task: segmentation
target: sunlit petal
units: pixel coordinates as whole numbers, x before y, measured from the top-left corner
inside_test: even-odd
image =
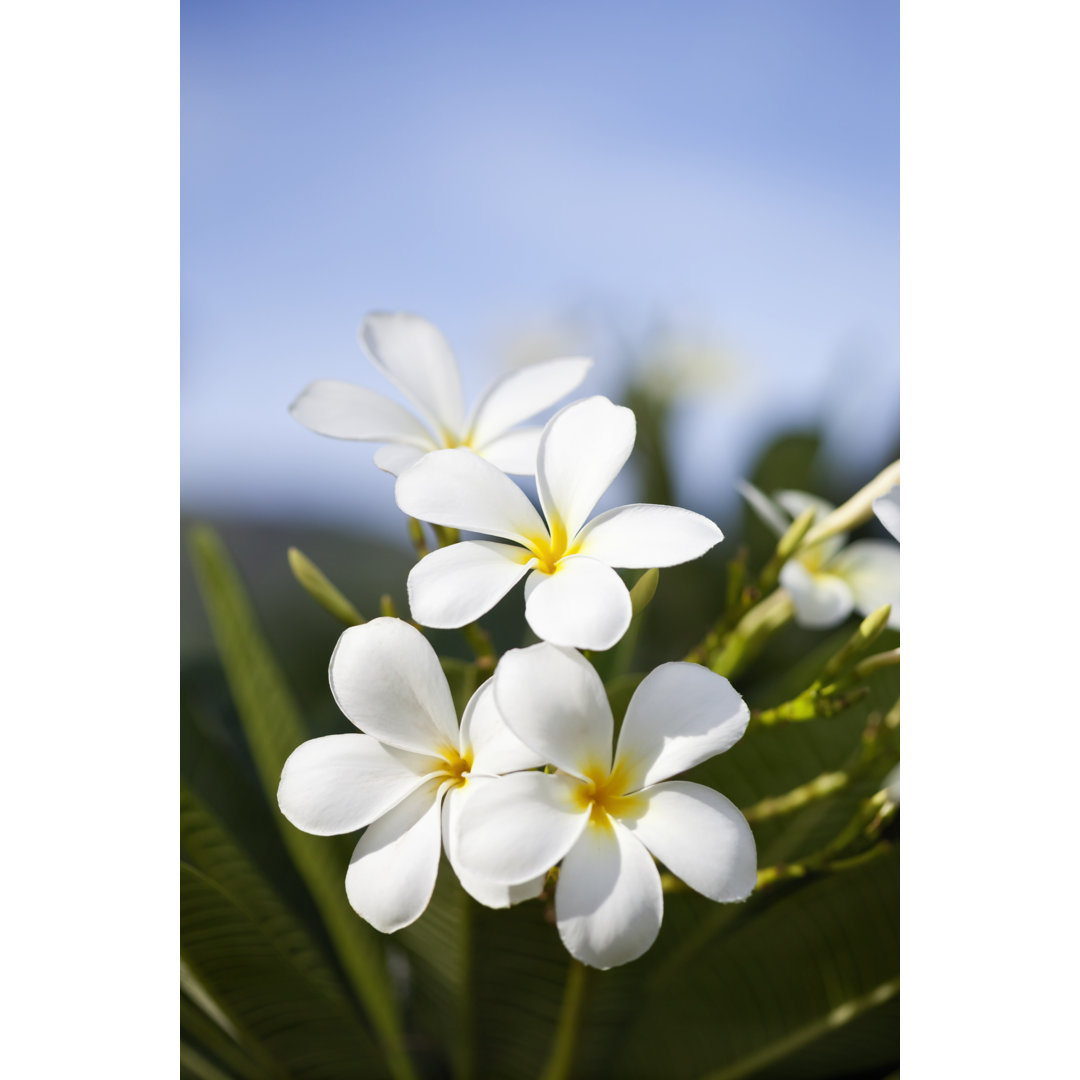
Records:
[[[490,541],[465,541],[432,551],[413,567],[409,574],[407,588],[412,618],[421,625],[436,628],[460,627],[472,622],[492,608],[528,571],[533,558],[530,552],[521,547]]]
[[[749,721],[749,709],[727,679],[698,664],[671,662],[654,669],[641,683],[631,698],[619,737],[615,771],[626,780],[625,790],[631,791],[682,772],[707,759],[727,750],[741,738]]]
[[[626,820],[625,825],[673,874],[698,892],[715,901],[724,902],[746,899],[756,884],[757,858],[754,838],[747,820],[729,799],[704,785],[682,781],[671,781],[648,788],[637,796],[646,803],[645,812]]]
[[[349,440],[404,443],[426,451],[437,448],[431,434],[418,419],[400,405],[378,393],[350,383],[334,380],[319,380],[306,387],[289,408],[291,415],[307,428],[322,435]]]
[[[506,474],[534,476],[540,439],[543,429],[538,426],[526,426],[516,428],[481,446],[473,446],[474,451]]]
[[[469,874],[487,881],[509,885],[530,882],[556,864],[574,844],[588,822],[589,812],[576,797],[582,783],[573,777],[539,772],[520,772],[507,775],[478,786],[452,821],[451,846],[458,864]]]
[[[612,404],[607,398],[596,396],[567,405],[549,421],[541,438],[537,466],[537,482],[542,508],[554,531],[560,522],[568,537],[573,538],[624,465],[633,447],[636,433],[636,422],[632,410]]]
[[[529,538],[547,537],[547,528],[524,492],[507,476],[495,466],[468,449],[458,448],[429,454],[399,477],[395,489],[396,504],[405,513],[423,521],[524,542]]]
[[[458,725],[452,697],[437,655],[421,633],[407,623],[393,618],[379,618],[348,629],[341,635],[330,662],[330,682],[334,697],[342,711],[359,729],[392,746],[422,754],[436,754],[458,745]]]
[[[346,895],[353,909],[379,931],[391,933],[414,922],[425,910],[434,889],[440,856],[441,816],[438,781],[430,781],[367,828],[354,850],[345,878]]]
[[[501,658],[494,677],[496,705],[505,723],[521,740],[544,760],[567,772],[584,777],[594,772],[606,774],[610,766],[613,719],[602,681],[591,664],[574,650],[543,642],[528,648],[509,651]]]
[[[603,562],[583,555],[563,557],[553,575],[544,575],[537,571],[529,580],[526,592],[526,620],[538,637],[555,644],[584,649],[605,650],[612,647],[622,638],[630,624],[632,613],[629,591],[616,572]]]
[[[579,386],[586,376],[592,364],[588,358],[561,358],[525,366],[502,377],[487,390],[476,406],[470,428],[471,442],[477,447],[486,445],[516,425],[554,404]]]
[[[897,629],[900,624],[900,550],[897,544],[884,540],[861,540],[850,544],[828,565],[828,571],[842,578],[853,594],[856,608],[863,614],[867,614],[887,603],[892,605],[888,626]]]
[[[632,961],[649,949],[658,935],[663,913],[663,900],[659,873],[650,853],[629,831],[617,822],[609,819],[592,822],[563,860],[555,897],[556,919],[560,936],[568,951],[583,963],[596,968],[605,969]]]
[[[440,436],[460,434],[464,425],[464,409],[459,372],[450,347],[439,330],[425,318],[406,312],[374,312],[366,317],[360,332],[361,343],[375,365],[412,400],[435,427]]]
[[[630,504],[602,513],[586,524],[578,535],[577,544],[580,554],[595,558],[613,567],[632,568],[669,567],[699,558],[724,538],[722,532],[713,522],[701,515],[678,507],[646,504]]]
[[[547,762],[547,758],[528,747],[509,729],[497,708],[494,693],[494,679],[489,679],[473,694],[464,711],[461,723],[461,755],[471,757],[473,773],[494,775],[539,767]]]

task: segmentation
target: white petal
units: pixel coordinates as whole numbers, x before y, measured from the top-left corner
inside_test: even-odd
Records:
[[[556,919],[561,939],[570,954],[588,966],[605,969],[632,961],[642,955],[655,941],[662,921],[663,901],[660,876],[652,857],[643,845],[617,821],[592,822],[563,861],[556,890],[555,905]]]
[[[366,317],[360,332],[361,343],[375,365],[418,406],[443,437],[460,435],[464,425],[464,409],[459,372],[450,347],[441,333],[434,325],[419,316],[404,312],[375,312]]]
[[[873,500],[872,507],[874,512],[884,526],[896,540],[900,542],[900,485],[894,485],[886,494]]]
[[[736,482],[736,488],[764,524],[780,538],[786,532],[791,523],[790,519],[779,506],[759,489],[748,481],[742,480]]]
[[[497,775],[542,766],[547,759],[525,745],[507,726],[496,706],[493,679],[489,679],[473,694],[464,711],[461,724],[461,752],[463,756],[471,755],[471,773]]]
[[[624,821],[628,829],[677,877],[702,895],[719,902],[743,900],[749,895],[756,884],[757,860],[755,840],[747,820],[729,799],[704,785],[682,781],[673,781],[648,788],[637,796],[647,802],[645,812]]]
[[[497,467],[464,447],[431,453],[398,478],[395,490],[396,503],[403,512],[421,520],[513,540],[547,537],[547,528],[524,492]]]
[[[580,531],[577,542],[580,553],[597,559],[612,567],[635,568],[667,567],[677,565],[700,557],[723,539],[723,533],[713,522],[701,515],[678,507],[646,504],[632,504],[613,509],[599,515]]]
[[[403,443],[427,450],[434,449],[436,445],[430,433],[418,419],[401,406],[380,394],[357,385],[335,380],[319,380],[309,385],[290,406],[290,414],[307,428],[323,435],[348,440]]]
[[[505,473],[516,475],[534,476],[536,469],[536,463],[540,439],[543,429],[538,426],[528,426],[515,429],[480,447],[474,447],[475,452]]]
[[[809,628],[827,628],[843,622],[853,610],[854,598],[848,585],[839,577],[828,573],[813,573],[807,569],[796,559],[791,559],[783,565],[779,578],[780,583],[791,595],[797,623],[801,626]]]
[[[623,467],[633,447],[636,433],[636,422],[632,410],[612,404],[606,397],[596,396],[570,404],[558,412],[547,424],[541,437],[537,463],[537,485],[544,513],[554,532],[560,522],[569,538],[573,538],[587,519],[593,508]]]
[[[610,767],[613,719],[602,681],[591,664],[575,651],[541,642],[529,648],[509,651],[501,659],[494,675],[495,697],[499,712],[508,727],[529,747],[558,768],[582,777],[598,774],[606,775]]]
[[[443,840],[447,858],[465,891],[480,903],[491,908],[505,908],[540,895],[546,882],[547,871],[522,884],[509,886],[492,882],[471,874],[460,865],[452,845],[456,816],[479,785],[494,781],[482,779],[470,779],[466,785],[448,791],[443,803]]]
[[[853,543],[843,550],[828,566],[828,571],[840,577],[846,582],[854,596],[856,608],[863,614],[867,614],[887,603],[892,605],[889,626],[895,629],[900,626],[900,549],[895,543],[883,540],[861,540]]]
[[[374,455],[374,462],[377,467],[387,473],[397,476],[418,461],[429,451],[434,448],[422,449],[397,443],[390,443],[377,449]]]
[[[671,661],[656,668],[643,680],[631,698],[620,734],[615,761],[615,771],[626,777],[624,791],[632,791],[679,773],[730,748],[742,737],[749,721],[749,709],[727,679],[698,664]]]
[[[616,644],[626,632],[632,616],[632,607],[628,590],[616,572],[603,562],[583,555],[574,555],[561,558],[553,575],[547,575],[537,571],[529,578],[526,590],[526,620],[538,637],[556,644],[582,649],[605,650]]]
[[[371,736],[360,734],[337,734],[309,740],[296,748],[285,762],[277,794],[280,810],[292,824],[308,833],[324,836],[352,832],[367,825],[400,802],[423,783],[426,776],[441,764],[441,760],[397,750],[392,751]]]
[[[393,618],[381,618],[347,629],[339,639],[330,662],[330,685],[340,709],[358,728],[385,743],[421,754],[441,754],[448,748],[458,747],[458,726],[451,694],[437,655],[421,633],[407,623]]]
[[[413,567],[408,576],[408,596],[412,618],[422,625],[437,628],[456,628],[470,623],[489,610],[525,575],[535,558],[525,548],[491,541],[465,541],[432,551]]]
[[[592,365],[592,360],[585,358],[562,358],[525,366],[501,378],[488,389],[477,404],[470,428],[470,441],[477,446],[486,445],[516,425],[554,404],[580,385]]]
[[[440,782],[431,781],[368,827],[355,848],[346,874],[345,887],[349,902],[355,911],[382,933],[391,933],[414,922],[425,910],[431,897],[437,876],[441,844]]]
[[[577,796],[583,787],[581,781],[565,775],[536,772],[519,772],[500,777],[478,786],[454,817],[451,843],[457,863],[466,873],[487,881],[511,885],[530,882],[556,864],[576,842],[589,819],[589,807]]]

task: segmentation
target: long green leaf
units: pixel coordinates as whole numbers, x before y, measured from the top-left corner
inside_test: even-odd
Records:
[[[216,643],[266,797],[273,805],[284,760],[307,736],[290,693],[259,630],[248,598],[221,542],[212,530],[204,526],[192,528],[189,538],[191,556]],[[340,847],[298,831],[278,816],[279,829],[291,857],[311,893],[343,965],[363,1003],[397,1080],[414,1080],[416,1075],[405,1049],[402,1025],[387,972],[381,938],[350,909],[344,896],[344,866],[338,860]]]
[[[250,914],[217,884],[190,865],[181,863],[181,952],[184,963],[230,1022],[247,1052],[257,1055],[261,1076],[300,1080],[343,1080],[386,1076],[382,1061],[372,1055],[373,1045],[349,1004],[309,977]]]

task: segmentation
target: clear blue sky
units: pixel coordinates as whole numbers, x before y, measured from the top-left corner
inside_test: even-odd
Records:
[[[554,325],[563,351],[593,353],[598,366],[583,390],[617,395],[624,376],[619,340],[639,341],[663,322],[694,342],[716,343],[733,359],[734,374],[681,411],[677,447],[684,504],[706,510],[723,503],[754,448],[779,424],[826,413],[835,455],[853,464],[882,455],[896,437],[899,333],[899,13],[895,0],[746,0],[700,3],[374,3],[187,0],[182,5],[183,500],[187,509],[312,517],[400,532],[390,479],[373,468],[370,447],[321,439],[291,421],[285,408],[307,381],[335,376],[383,389],[356,343],[356,329],[368,309],[406,307],[442,326],[461,359],[470,398],[504,365],[523,331]]]

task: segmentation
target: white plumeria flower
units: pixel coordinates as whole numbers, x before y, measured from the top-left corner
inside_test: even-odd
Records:
[[[848,544],[846,534],[839,533],[800,550],[784,564],[778,580],[791,596],[798,625],[814,629],[826,628],[842,623],[855,609],[865,616],[888,602],[892,606],[888,626],[898,630],[900,623],[900,553],[897,545],[883,540],[861,540]],[[799,491],[779,491],[770,499],[750,483],[743,482],[738,485],[741,494],[769,527],[781,537],[796,517],[811,506],[815,511],[815,521],[821,521],[834,509],[831,504],[815,496]]]
[[[895,539],[900,543],[900,487],[897,483],[886,494],[873,500],[872,505],[874,513],[882,524]]]
[[[289,409],[301,424],[320,434],[341,439],[385,443],[375,454],[375,465],[395,476],[433,450],[466,446],[507,472],[532,475],[541,427],[516,428],[518,424],[559,401],[582,383],[593,361],[585,358],[564,358],[528,365],[494,382],[466,418],[459,371],[450,348],[440,331],[428,321],[414,314],[377,312],[367,315],[360,332],[361,345],[377,368],[418,408],[420,419],[389,398],[360,386],[336,380],[320,380],[308,385]]]
[[[641,504],[620,506],[587,521],[594,507],[620,471],[634,446],[636,424],[633,412],[598,395],[563,407],[544,427],[537,452],[536,475],[543,518],[522,490],[500,470],[465,449],[432,453],[399,477],[396,487],[397,505],[407,514],[432,523],[500,537],[513,542],[467,541],[432,551],[415,566],[408,577],[409,608],[415,621],[434,628],[455,628],[470,623],[489,610],[531,569],[525,590],[527,623],[540,638],[561,645],[600,650],[612,647],[624,634],[632,617],[629,591],[613,568],[667,567],[698,558],[724,538],[719,528],[704,516],[676,507]]]
[[[587,965],[606,969],[635,959],[649,948],[659,932],[663,910],[661,881],[654,857],[691,888],[716,901],[745,900],[756,883],[756,847],[748,822],[728,799],[702,784],[667,779],[731,747],[742,736],[749,718],[748,708],[727,680],[698,665],[679,662],[661,665],[645,678],[632,697],[612,760],[613,719],[602,682],[592,666],[578,652],[543,643],[504,655],[494,676],[496,704],[506,723],[523,742],[559,768],[557,773],[525,772],[504,776],[478,790],[457,820],[454,844],[460,864],[475,876],[506,886],[528,881],[560,861],[554,911],[562,941],[572,955]]]
[[[499,773],[535,767],[543,762],[505,727],[495,707],[490,679],[473,695],[463,714],[460,730],[448,684],[435,652],[421,634],[407,623],[391,618],[379,618],[344,631],[330,661],[330,685],[338,706],[362,733],[331,735],[306,741],[291,754],[284,766],[277,797],[283,816],[303,831],[321,836],[341,834],[367,827],[355,849],[344,881],[349,902],[362,917],[382,932],[393,932],[415,921],[424,912],[434,888],[442,845],[464,888],[481,903],[500,908],[540,893],[544,877],[511,889],[463,873],[451,842],[455,819],[472,796]]]

